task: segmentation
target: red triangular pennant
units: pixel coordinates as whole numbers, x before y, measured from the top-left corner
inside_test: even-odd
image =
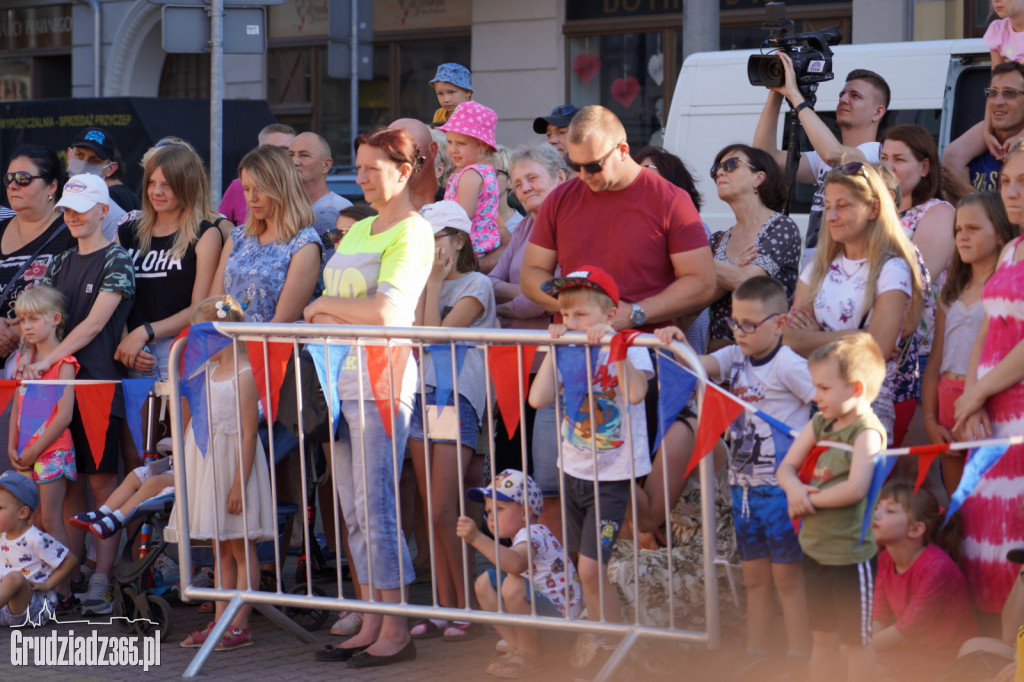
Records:
[[[9,379],[2,379],[0,382],[0,412],[3,412],[7,407],[17,390],[19,384],[19,380]]]
[[[489,346],[487,359],[499,410],[510,440],[519,426],[521,415],[520,404],[526,401],[530,385],[529,378],[535,355],[537,351],[537,346],[522,346],[523,356],[522,372],[523,390],[522,401],[519,392],[519,382],[516,369],[518,364],[517,346]]]
[[[805,484],[809,484],[812,478],[818,460],[821,454],[829,448],[829,446],[815,445],[802,463],[797,473],[799,480]],[[800,528],[801,518],[798,516],[791,519],[793,525],[794,531],[798,533]]]
[[[920,489],[925,479],[933,461],[942,453],[948,451],[950,446],[948,443],[941,443],[919,446],[914,446],[910,448],[910,453],[918,455],[918,470],[915,483],[914,494],[916,495]]]
[[[397,414],[405,368],[412,349],[408,346],[374,346],[366,346],[367,370],[376,404],[387,436],[391,439],[393,415]],[[388,370],[389,350],[392,375],[389,381]],[[391,391],[392,382],[395,390],[393,395]]]
[[[265,414],[270,422],[277,412],[280,388],[283,382],[286,367],[292,355],[293,345],[287,342],[266,342],[266,354],[269,367],[264,367],[264,344],[260,342],[247,341],[247,347],[252,373]],[[266,383],[266,378],[269,368],[271,402],[268,410]]]
[[[176,337],[172,345],[180,339],[187,339],[191,328],[191,326],[186,326]],[[182,352],[179,362],[178,373],[180,378],[184,373],[185,352]]]
[[[94,463],[98,468],[103,456],[116,383],[107,384],[87,384],[75,386],[77,403],[83,426]]]
[[[729,426],[744,410],[743,406],[725,395],[723,391],[712,384],[708,383],[705,387],[704,397],[700,409],[699,425],[693,455],[690,460],[684,478],[688,476],[697,465],[713,448],[719,438]]]

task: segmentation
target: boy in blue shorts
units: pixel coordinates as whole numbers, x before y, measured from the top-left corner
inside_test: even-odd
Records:
[[[0,475],[0,625],[7,626],[42,625],[54,611],[56,596],[55,588],[67,580],[78,564],[77,558],[63,545],[31,524],[29,520],[39,503],[38,491],[35,483],[25,475],[14,471],[8,471]]]
[[[479,576],[475,584],[475,592],[482,608],[498,612],[498,592],[500,588],[503,610],[510,613],[530,614],[533,601],[537,615],[576,618],[580,612],[582,591],[573,563],[565,559],[563,548],[551,530],[536,522],[543,508],[543,497],[540,489],[530,476],[512,468],[500,472],[488,487],[468,489],[467,498],[487,505],[487,523],[491,534],[500,539],[512,539],[511,547],[503,546],[482,534],[473,519],[463,516],[457,521],[457,535],[496,565]],[[492,661],[486,671],[498,677],[522,677],[538,671],[537,660],[541,653],[539,632],[536,628],[494,626],[510,647],[510,651]]]
[[[732,424],[729,466],[733,519],[747,592],[747,651],[736,677],[753,679],[767,661],[773,634],[775,587],[782,607],[791,662],[800,667],[806,666],[809,644],[807,607],[801,567],[803,555],[789,515],[786,496],[774,477],[778,462],[786,453],[776,453],[771,429],[764,420],[745,412]],[[737,343],[700,357],[706,372],[712,380],[728,383],[733,394],[797,430],[808,422],[814,389],[806,362],[781,341],[788,304],[787,292],[778,281],[764,275],[745,280],[732,294],[732,317],[727,320]],[[685,340],[685,334],[674,326],[655,332],[662,341]]]
[[[872,645],[873,561],[878,549],[870,525],[861,541],[860,537],[874,465],[874,457],[886,447],[886,430],[870,407],[886,377],[885,362],[876,342],[866,332],[856,332],[815,350],[807,360],[815,388],[815,401],[820,411],[814,415],[790,448],[777,473],[779,484],[786,493],[791,518],[803,518],[798,540],[805,555],[804,568],[808,601],[813,607],[808,616],[813,639],[810,666],[810,680],[842,680],[841,644],[845,653],[846,682],[868,682],[875,679],[875,657]],[[811,465],[814,449],[821,440],[840,444],[821,451]],[[814,468],[804,481],[797,473]]]

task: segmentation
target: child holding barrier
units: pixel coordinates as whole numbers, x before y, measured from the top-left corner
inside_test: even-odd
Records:
[[[776,475],[780,486],[786,493],[790,518],[803,517],[798,537],[805,557],[803,566],[812,640],[810,680],[841,679],[840,645],[845,645],[845,665],[847,682],[868,682],[874,679],[875,657],[871,644],[872,560],[878,550],[870,528],[860,540],[875,456],[886,447],[886,430],[870,408],[885,378],[885,361],[875,341],[867,332],[854,332],[815,350],[807,360],[815,390],[814,400],[819,409],[792,444]],[[852,446],[851,450],[831,446],[811,461],[812,451],[821,439]],[[806,481],[797,473],[812,470]]]
[[[184,453],[190,535],[192,539],[208,539],[216,542],[214,577],[217,588],[245,590],[258,589],[260,576],[255,542],[276,538],[276,519],[273,507],[268,466],[257,432],[259,416],[258,394],[249,363],[241,345],[237,356],[232,342],[207,360],[208,405],[210,420],[206,454],[201,452],[196,439],[194,417],[188,428]],[[228,295],[205,299],[197,305],[192,319],[193,323],[216,321],[243,322],[244,317],[240,304]],[[228,651],[253,644],[249,624],[251,605],[243,605],[215,650]],[[216,601],[216,617],[204,630],[193,632],[178,644],[186,648],[201,648],[224,611],[225,601]],[[177,535],[177,514],[173,513],[165,534],[169,540]]]
[[[593,415],[586,392],[578,415],[567,415],[564,396],[564,376],[555,377],[554,353],[547,353],[530,388],[529,403],[539,410],[558,398],[562,401],[561,450],[559,468],[564,478],[566,518],[565,537],[569,552],[579,552],[578,567],[589,620],[620,621],[622,610],[606,569],[631,499],[632,478],[644,476],[651,471],[644,403],[648,380],[653,374],[653,366],[647,349],[628,348],[625,359],[612,361],[608,349],[600,350],[592,367]],[[565,276],[544,282],[542,291],[557,298],[564,323],[550,326],[551,338],[558,338],[568,331],[586,331],[589,344],[599,344],[603,336],[613,332],[611,325],[620,299],[617,284],[607,272],[595,266],[583,266]],[[616,645],[598,636],[593,656],[573,656],[573,666],[597,671],[611,655]],[[577,651],[585,649],[582,638]]]
[[[771,427],[759,417],[744,413],[733,423],[729,467],[733,518],[747,595],[747,652],[736,678],[750,678],[768,662],[772,641],[776,591],[782,607],[791,662],[798,668],[806,665],[809,642],[806,601],[801,568],[803,554],[788,515],[786,495],[776,482],[777,459],[786,455],[775,451]],[[710,379],[720,382],[728,381],[732,393],[786,424],[802,428],[810,418],[810,403],[815,393],[806,361],[781,342],[789,298],[782,284],[768,276],[757,276],[746,280],[732,293],[731,316],[725,320],[734,335],[736,343],[699,357]],[[674,326],[656,330],[659,340],[666,344],[674,340],[687,341],[683,331]]]
[[[31,524],[30,517],[39,505],[38,487],[27,477],[12,470],[0,474],[0,626],[23,626],[30,622],[37,626],[43,624],[43,614],[53,613],[56,597],[54,589],[59,585],[67,583],[78,562],[77,558],[61,543]]]
[[[531,477],[518,470],[505,469],[485,488],[472,488],[465,493],[471,501],[487,504],[487,527],[496,538],[511,540],[511,546],[496,545],[494,540],[483,535],[470,517],[460,516],[457,523],[457,535],[495,564],[477,578],[474,589],[482,607],[489,611],[498,611],[500,590],[503,610],[510,613],[530,614],[535,607],[537,615],[579,617],[581,589],[573,564],[565,561],[562,545],[547,527],[536,522],[543,507],[543,497],[540,489]],[[529,627],[494,626],[510,647],[509,651],[491,661],[486,672],[498,677],[521,678],[540,671],[537,660],[541,654],[539,630]]]

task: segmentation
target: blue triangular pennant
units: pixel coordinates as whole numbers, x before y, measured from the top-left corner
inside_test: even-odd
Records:
[[[656,358],[658,373],[659,390],[658,399],[658,434],[651,453],[656,452],[666,433],[688,402],[696,385],[697,377],[679,364],[659,351]]]
[[[565,416],[572,424],[576,424],[582,417],[581,409],[590,389],[591,381],[587,371],[586,346],[557,346],[555,350],[558,369],[560,375],[565,403]],[[596,371],[596,362],[600,348],[594,345],[591,349],[590,362],[591,372]]]
[[[1009,448],[1009,444],[982,446],[971,451],[967,459],[959,485],[950,497],[950,502],[943,525],[948,522],[952,515],[960,508],[967,497],[971,495],[980,480],[999,460]]]
[[[188,400],[191,417],[191,426],[197,446],[202,456],[206,456],[209,438],[209,428],[207,410],[206,372],[205,368],[201,371],[197,371],[186,376],[182,382],[182,394]]]
[[[31,439],[45,424],[51,415],[57,402],[66,390],[66,385],[26,384],[19,416],[19,437],[18,448],[19,454],[27,447]]]
[[[784,423],[761,410],[757,410],[754,415],[765,421],[770,426],[773,442],[776,461],[775,466],[776,470],[795,440],[792,429]]]
[[[122,381],[126,413],[126,421],[138,453],[142,453],[144,449],[144,444],[142,432],[142,411],[148,395],[155,383],[156,378],[142,378],[138,379],[126,379]]]
[[[340,400],[338,386],[341,370],[351,348],[349,345],[331,345],[329,351],[329,358],[326,344],[307,344],[306,349],[310,355],[317,373],[324,395],[328,397],[333,423],[337,424],[340,417]],[[331,364],[328,368],[328,358]]]
[[[218,331],[213,322],[205,322],[191,326],[189,333],[185,352],[184,371],[184,377],[191,377],[209,358],[227,345],[231,343],[231,339]]]
[[[874,508],[882,487],[892,471],[898,458],[896,455],[879,455],[875,457],[872,475],[866,500],[867,502],[862,523],[858,546],[862,543],[867,530],[871,524],[874,514]]]
[[[445,406],[454,389],[453,379],[451,346],[454,345],[456,358],[456,374],[460,373],[466,357],[467,346],[456,344],[437,344],[426,346],[426,351],[429,353],[434,366],[435,396],[437,406]]]

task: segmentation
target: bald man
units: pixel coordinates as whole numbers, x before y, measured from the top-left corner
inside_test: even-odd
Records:
[[[435,161],[438,151],[437,143],[433,141],[428,127],[421,121],[409,118],[402,118],[391,123],[389,127],[401,129],[409,133],[419,147],[420,155],[424,157],[425,161],[415,173],[409,183],[410,197],[414,207],[418,210],[423,206],[434,202],[440,188],[434,170]]]
[[[350,201],[330,190],[327,185],[326,178],[333,164],[329,143],[321,136],[313,132],[303,132],[295,137],[289,147],[289,154],[296,168],[305,193],[316,217],[315,228],[319,234],[323,235],[334,228],[340,211],[352,205]],[[324,244],[333,244],[330,240],[324,239]]]

